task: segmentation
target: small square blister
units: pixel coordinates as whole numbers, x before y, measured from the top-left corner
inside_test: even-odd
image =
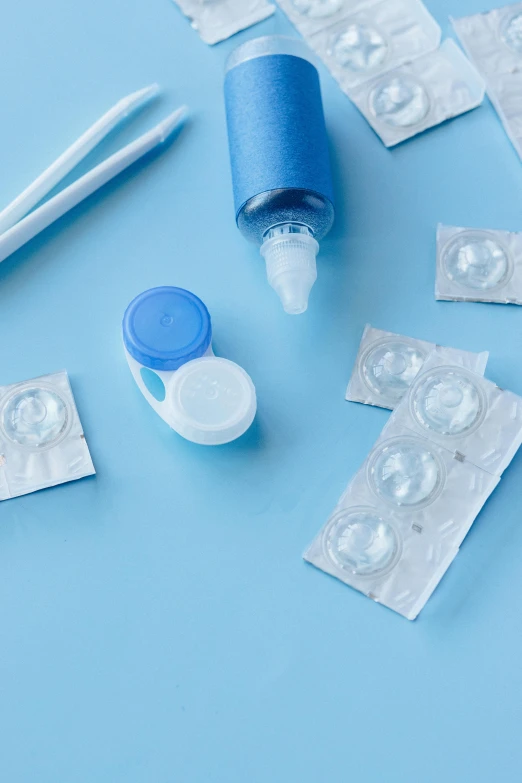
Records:
[[[275,6],[265,0],[174,0],[184,15],[188,17],[193,28],[197,30],[202,40],[207,44],[212,45],[224,40],[241,31],[271,16],[275,10]]]
[[[468,228],[439,225],[437,229],[437,248],[435,296],[437,300],[491,302],[507,304],[522,304],[522,233]]]
[[[0,501],[41,489],[81,478],[95,473],[66,372],[62,371],[21,383],[0,387]]]
[[[424,362],[435,347],[433,343],[385,331],[366,325],[361,341],[350,381],[346,393],[346,400],[382,407],[393,410],[403,397],[421,369]],[[489,352],[474,353],[457,349],[446,349],[451,352],[452,361],[463,364],[479,374],[484,374]]]

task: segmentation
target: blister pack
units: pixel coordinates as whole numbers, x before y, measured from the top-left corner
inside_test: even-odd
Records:
[[[429,356],[407,394],[392,415],[382,434],[397,426],[451,451],[458,460],[469,462],[490,473],[501,476],[522,443],[522,398],[512,392],[501,389],[490,381],[465,368],[451,363],[451,355],[445,349],[437,347]]]
[[[437,258],[435,296],[437,300],[471,301],[522,304],[522,233],[492,230],[485,230],[439,225],[437,229]]]
[[[421,370],[388,421],[368,458],[347,487],[333,514],[303,557],[319,568],[410,619],[414,619],[425,604],[457,553],[460,545],[484,504],[500,481],[501,475],[522,443],[522,398],[501,389],[463,366],[449,363],[454,352],[437,346],[425,361]]]
[[[275,6],[265,0],[174,0],[175,3],[190,21],[193,28],[198,31],[199,35],[205,43],[212,45],[224,40],[239,32],[271,16],[275,10]]]
[[[66,372],[62,371],[17,384],[0,387],[0,501],[94,474],[95,470],[89,452]]]
[[[506,131],[521,158],[522,158],[522,103],[520,99],[522,84],[522,3],[516,3],[482,13],[452,20],[454,28],[464,48],[486,80],[488,94],[498,113]]]
[[[353,87],[397,66],[437,48],[440,42],[441,30],[420,0],[387,0],[365,4],[349,2],[340,3],[337,11],[326,16],[324,2],[318,5],[297,3],[293,0],[280,0],[281,6],[303,34],[312,50],[322,59],[343,90]],[[296,8],[308,9],[299,13]],[[328,7],[332,10],[336,7],[329,3]]]
[[[352,89],[347,89],[346,93],[357,106],[386,146],[391,147],[449,119],[478,107],[482,102],[485,90],[485,83],[477,71],[454,42],[447,38],[439,49],[391,71],[378,78]]]
[[[450,451],[404,430],[399,423],[390,422],[362,467],[357,473],[342,496],[332,516],[304,555],[307,561],[411,620],[417,616],[457,553],[460,545],[480,510],[499,482],[499,478],[467,462],[460,462]]]
[[[350,381],[346,393],[347,400],[394,410],[421,369],[428,355],[437,347],[432,343],[377,329],[368,324],[364,330]],[[489,355],[487,351],[476,353],[455,349],[446,349],[451,357],[452,363],[459,364],[481,375],[484,374]]]

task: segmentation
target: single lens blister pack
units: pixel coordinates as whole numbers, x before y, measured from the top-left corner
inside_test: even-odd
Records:
[[[465,368],[452,364],[451,354],[442,348],[436,348],[428,358],[419,374],[411,386],[407,395],[395,410],[383,431],[398,425],[404,430],[425,438],[453,452],[458,459],[469,462],[490,473],[501,476],[522,443],[522,398],[512,392],[501,389],[490,381]]]
[[[389,72],[378,78],[352,89],[347,89],[346,93],[357,106],[386,146],[391,147],[447,120],[476,108],[482,103],[486,87],[480,75],[453,41],[447,39],[437,50]]]
[[[461,462],[449,451],[403,430],[400,425],[390,425],[380,437],[365,463],[352,480],[339,502],[332,516],[304,556],[309,562],[409,619],[414,619],[425,604],[457,553],[460,545],[480,510],[499,482],[499,478],[469,463]]]
[[[464,48],[486,81],[488,94],[498,113],[506,131],[521,158],[522,158],[522,103],[520,99],[522,87],[522,3],[516,3],[486,12],[452,20],[454,28]]]
[[[385,408],[393,410],[404,396],[419,372],[428,356],[437,347],[432,343],[388,332],[366,325],[361,341],[355,364],[346,394],[347,400]],[[481,375],[485,373],[489,352],[472,353],[458,349],[445,349],[451,353],[452,363],[462,365]]]
[[[522,233],[491,230],[485,230],[439,225],[437,229],[437,260],[435,296],[437,300],[488,302],[522,304]]]
[[[321,57],[343,90],[356,86],[380,74],[437,48],[440,42],[440,29],[423,4],[418,0],[387,0],[364,7],[357,13],[347,9],[338,22],[307,36],[307,41],[312,49]]]
[[[22,383],[0,387],[0,501],[26,494],[48,487],[82,478],[95,473],[66,372],[62,371]]]
[[[193,28],[197,30],[200,36],[205,43],[212,45],[224,40],[241,31],[271,16],[275,10],[275,6],[265,0],[173,0],[184,15],[188,17]]]

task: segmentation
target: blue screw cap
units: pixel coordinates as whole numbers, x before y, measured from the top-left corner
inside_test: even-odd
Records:
[[[197,296],[181,288],[164,286],[147,290],[136,297],[127,307],[123,320],[123,337],[125,346],[130,355],[141,364],[151,369],[166,371],[176,370],[188,361],[204,356],[211,343],[212,332],[210,315],[205,305]]]

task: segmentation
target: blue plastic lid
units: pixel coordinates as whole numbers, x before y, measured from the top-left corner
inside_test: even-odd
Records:
[[[211,320],[207,308],[199,298],[187,290],[175,287],[164,286],[151,289],[139,294],[127,307],[123,320],[123,337],[125,346],[130,355],[141,364],[151,369],[169,371],[176,370],[188,361],[198,358],[204,355],[210,345],[212,337]]]

